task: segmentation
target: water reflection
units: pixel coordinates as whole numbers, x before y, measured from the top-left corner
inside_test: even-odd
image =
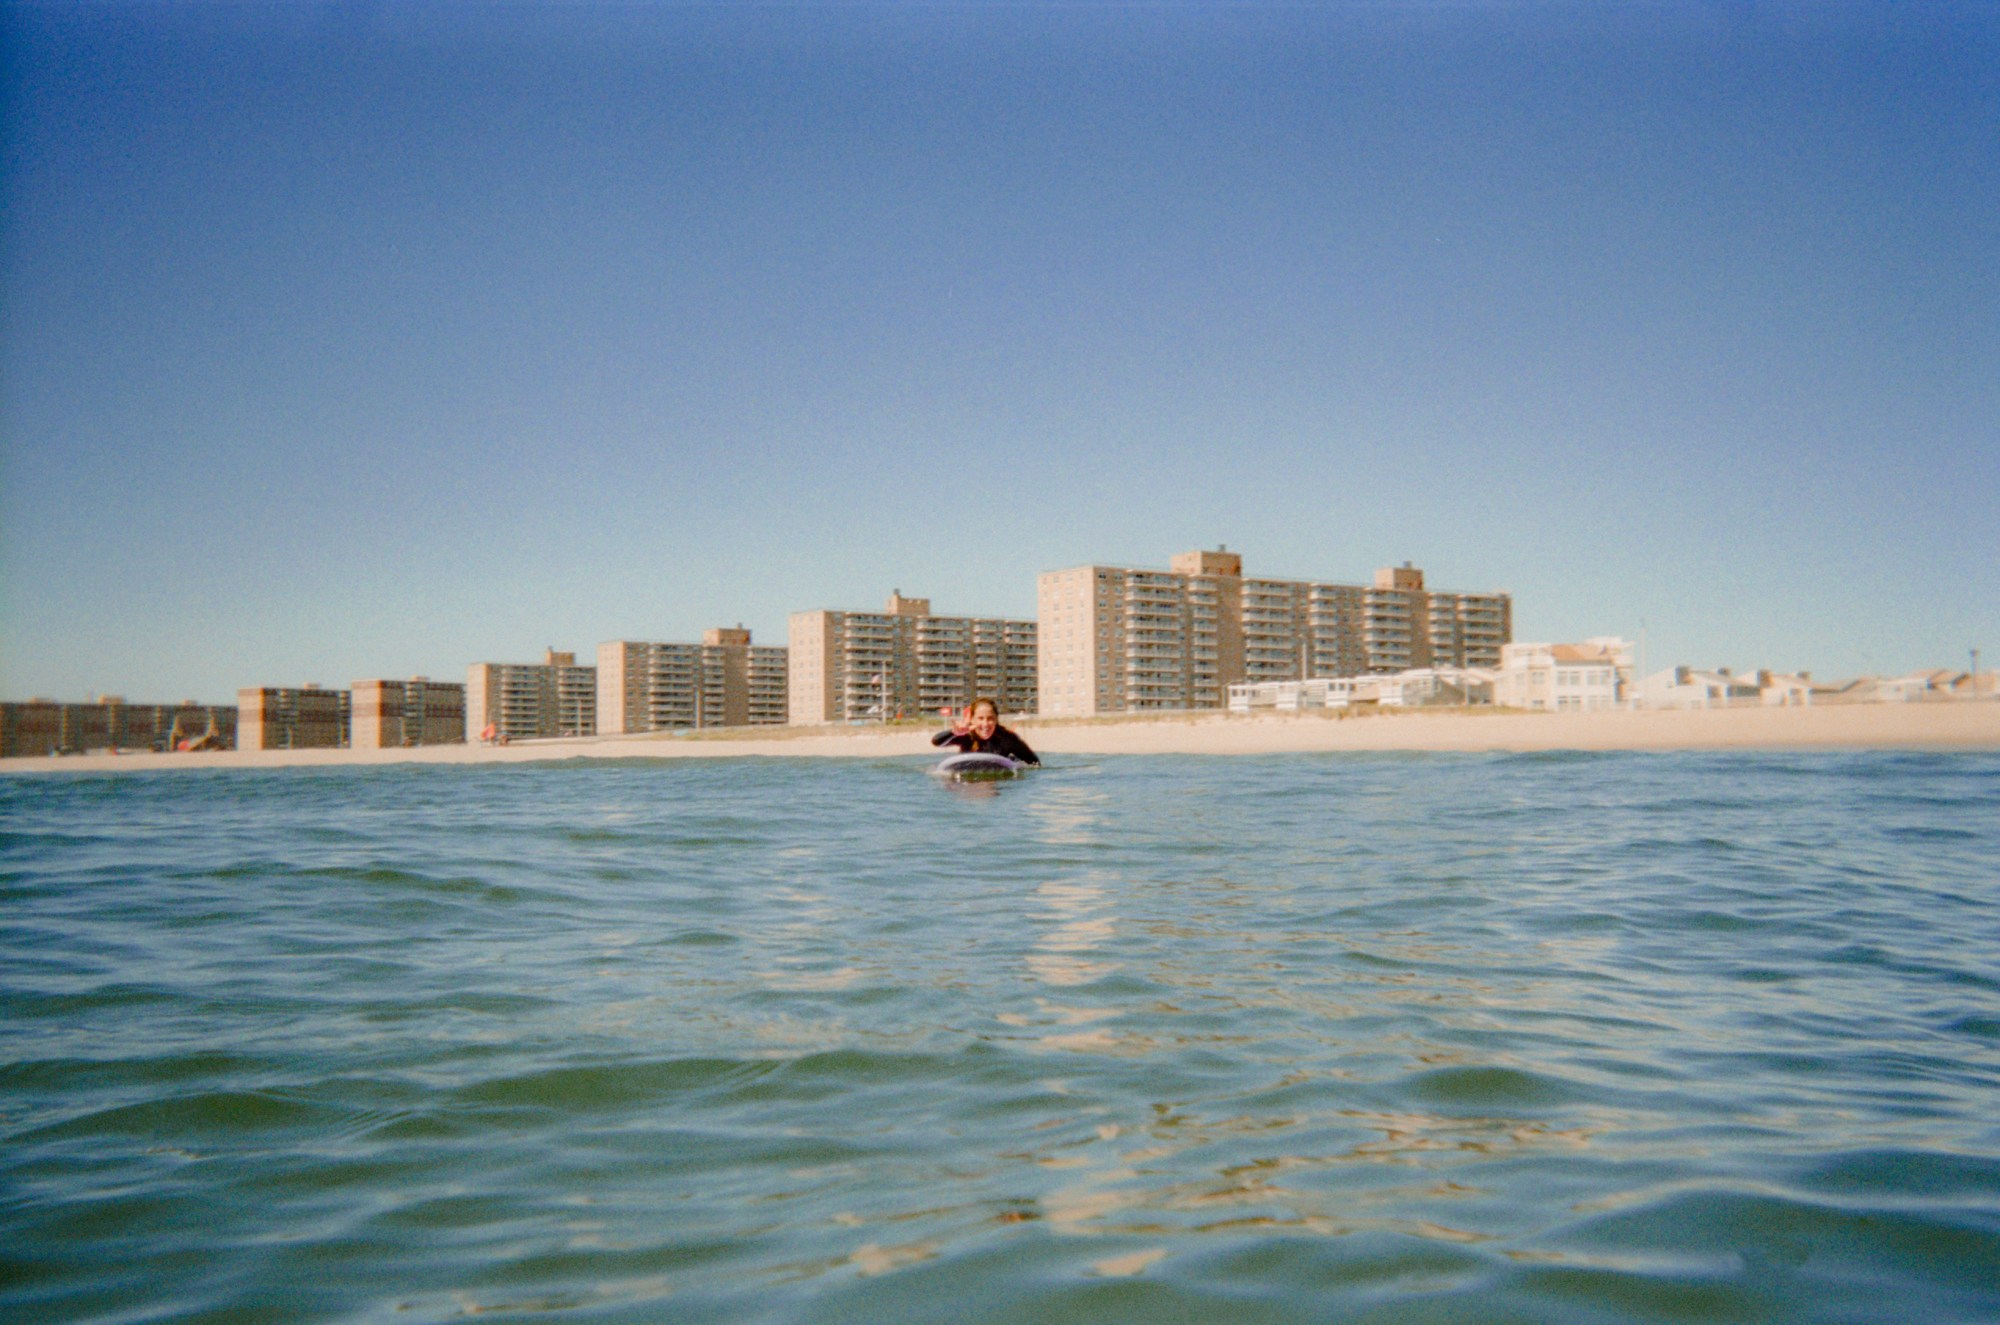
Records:
[[[1111,908],[1110,884],[1117,882],[1100,870],[1088,870],[1078,877],[1053,877],[1040,882],[1033,895],[1040,908],[1030,917],[1043,927],[1025,961],[1030,973],[1043,984],[1071,988],[1101,979],[1119,969],[1119,963],[1093,955],[1117,934],[1117,919]],[[1087,785],[1072,783],[1052,788],[1031,807],[1038,842],[1063,849],[1098,843],[1108,798]],[[1099,1030],[1046,1039],[1057,1048],[1061,1039],[1078,1048],[1106,1048],[1114,1041]],[[1051,1006],[1058,1018],[1098,1019],[1093,1010]]]
[[[1334,1110],[1320,1116],[1245,1116],[1199,1121],[1166,1104],[1155,1104],[1152,1124],[1130,1132],[1105,1124],[1072,1155],[1033,1157],[1045,1167],[1083,1169],[1074,1182],[1044,1194],[1038,1211],[1054,1230],[1078,1235],[1145,1235],[1169,1227],[1184,1233],[1221,1233],[1256,1228],[1285,1229],[1331,1236],[1378,1230],[1458,1243],[1484,1241],[1491,1235],[1441,1217],[1441,1203],[1477,1203],[1494,1197],[1488,1186],[1452,1177],[1455,1166],[1473,1174],[1495,1159],[1588,1148],[1600,1127],[1564,1127],[1502,1117],[1463,1118]],[[1189,1172],[1187,1156],[1333,1127],[1363,1133],[1351,1144],[1318,1153],[1278,1150]],[[1340,1176],[1356,1165],[1407,1167],[1411,1180],[1386,1184]]]
[[[800,883],[771,890],[781,918],[755,935],[760,944],[770,949],[762,966],[754,971],[754,978],[770,989],[799,992],[838,990],[852,986],[865,978],[866,972],[851,964],[834,965],[824,951],[829,937],[837,933],[841,914],[824,892]]]
[[[1025,961],[1034,977],[1049,985],[1067,987],[1088,984],[1118,970],[1119,963],[1091,955],[1117,933],[1116,918],[1110,911],[1107,891],[1100,881],[1088,877],[1071,881],[1049,880],[1036,887],[1034,897],[1042,906],[1031,918],[1045,926]]]
[[[998,798],[1001,793],[1001,783],[997,780],[971,780],[949,777],[940,777],[936,780],[950,794],[965,800],[989,800]]]
[[[1071,781],[1043,787],[1041,794],[1030,807],[1038,841],[1050,846],[1100,845],[1104,839],[1111,799],[1108,793],[1084,782]]]

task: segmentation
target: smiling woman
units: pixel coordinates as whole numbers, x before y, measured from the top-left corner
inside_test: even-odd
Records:
[[[1018,734],[999,724],[997,704],[992,699],[982,698],[973,701],[950,728],[931,737],[933,746],[951,746],[968,755],[993,755],[1017,765],[1037,765],[1040,761],[1034,752]]]

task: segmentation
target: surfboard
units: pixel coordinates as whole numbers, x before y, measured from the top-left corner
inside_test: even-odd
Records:
[[[946,757],[932,770],[937,776],[958,780],[985,780],[1018,776],[1030,766],[998,754],[989,752],[961,752]]]

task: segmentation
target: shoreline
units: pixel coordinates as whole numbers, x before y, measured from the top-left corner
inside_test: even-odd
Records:
[[[1181,754],[1232,755],[1327,752],[1462,752],[1875,749],[2000,750],[2000,703],[1953,702],[1784,708],[1615,711],[1554,714],[1505,710],[1383,711],[1341,717],[1340,710],[1258,714],[1198,713],[1131,719],[1019,719],[1013,726],[1043,755]],[[0,759],[0,775],[362,765],[523,763],[580,758],[722,758],[754,756],[845,758],[885,758],[928,754],[930,728],[912,725],[892,728],[733,729],[688,735],[655,734],[534,740],[504,746],[450,745],[380,750],[348,749],[107,754]]]

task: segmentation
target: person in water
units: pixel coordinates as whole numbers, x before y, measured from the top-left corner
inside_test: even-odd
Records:
[[[950,730],[937,733],[931,740],[934,746],[950,745],[962,752],[999,754],[1025,764],[1039,766],[1039,758],[1017,734],[999,724],[997,705],[992,699],[981,698],[973,701],[961,717],[955,718]]]

